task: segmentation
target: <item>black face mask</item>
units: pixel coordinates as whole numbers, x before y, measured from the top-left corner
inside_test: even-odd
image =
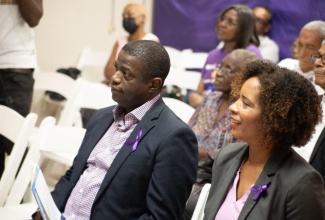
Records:
[[[138,25],[136,25],[135,20],[135,18],[131,17],[129,18],[124,18],[123,21],[123,26],[125,30],[131,34],[132,34],[138,29]]]

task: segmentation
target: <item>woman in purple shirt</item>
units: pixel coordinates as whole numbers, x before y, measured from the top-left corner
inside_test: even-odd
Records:
[[[213,79],[216,72],[216,68],[221,62],[225,56],[235,49],[239,49],[240,48],[249,50],[255,53],[259,59],[262,59],[262,56],[258,48],[259,44],[259,40],[256,33],[255,26],[255,17],[252,10],[248,7],[244,5],[239,4],[235,4],[223,11],[217,20],[216,27],[217,38],[224,43],[223,47],[214,49],[210,51],[208,57],[204,66],[202,70],[202,75],[200,83],[196,92],[192,93],[189,97],[189,102],[193,107],[197,107],[202,100],[202,96],[205,91],[213,91]]]

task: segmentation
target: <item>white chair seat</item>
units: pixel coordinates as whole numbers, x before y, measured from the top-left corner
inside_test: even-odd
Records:
[[[36,211],[38,207],[37,203],[27,203],[23,204],[11,206],[0,207],[0,219],[3,220],[24,220],[31,219],[31,215]]]

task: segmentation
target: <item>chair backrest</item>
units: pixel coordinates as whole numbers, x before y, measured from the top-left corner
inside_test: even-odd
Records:
[[[41,156],[43,156],[71,166],[73,160],[79,149],[85,134],[86,130],[80,127],[64,126],[55,125],[55,118],[50,116],[43,119],[36,137],[34,141],[32,142],[23,164],[13,185],[10,192],[5,205],[16,205],[20,203],[29,184],[32,176],[32,164],[37,163],[41,166]]]
[[[55,72],[41,72],[35,75],[34,92],[39,92],[48,91],[55,92],[67,98],[63,105],[64,105],[59,117],[58,121],[58,125],[64,125],[69,126],[73,124],[73,120],[71,118],[70,113],[71,115],[71,110],[75,104],[75,99],[76,95],[80,92],[82,84],[79,80],[75,80],[68,76],[61,73]],[[33,106],[42,106],[42,101],[41,97],[37,97],[33,96]],[[31,110],[34,111],[34,109]]]
[[[185,89],[196,90],[199,84],[201,77],[201,73],[196,71],[190,71],[182,70],[171,67],[170,71],[164,83],[164,85],[168,86],[169,85],[174,85],[180,87],[181,89]]]
[[[80,92],[77,96],[76,99],[76,103],[74,107],[75,115],[76,119],[75,117],[74,125],[82,127],[82,125],[80,111],[81,108],[87,108],[97,110],[101,108],[107,107],[112,105],[116,105],[117,103],[112,99],[112,95],[110,87],[102,83],[100,83],[90,82],[86,80],[83,80],[82,88]]]
[[[186,103],[176,99],[167,97],[163,97],[163,100],[168,107],[181,119],[187,124],[195,111],[195,109]]]
[[[170,58],[171,66],[175,68],[177,68],[178,65],[182,55],[182,51],[179,50],[175,48],[168,46],[164,46],[164,47],[166,50]]]
[[[179,68],[186,69],[202,69],[205,63],[208,56],[208,53],[204,52],[193,52],[192,49],[184,49],[182,52],[182,54],[179,65]]]
[[[88,48],[84,48],[78,60],[77,64],[77,68],[81,70],[81,77],[82,77],[89,81],[94,82],[100,82],[104,80],[105,79],[104,74],[104,70],[107,62],[109,58],[109,52],[107,51],[97,51],[87,47]]]
[[[14,143],[11,153],[6,162],[4,171],[0,180],[0,206],[3,206],[6,200],[9,193],[11,187],[15,179],[15,176],[18,170],[20,163],[21,162],[30,138],[37,119],[37,115],[33,113],[28,114],[25,118],[19,114],[15,111],[5,106],[0,105],[0,115],[2,119],[0,125],[0,134],[7,138]]]
[[[193,214],[191,220],[203,220],[204,216],[204,211],[206,202],[209,194],[209,189],[210,191],[211,184],[208,183],[204,185],[202,189],[198,200]]]

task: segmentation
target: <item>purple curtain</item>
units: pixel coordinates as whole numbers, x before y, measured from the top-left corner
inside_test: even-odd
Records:
[[[160,39],[162,44],[181,49],[191,48],[195,51],[201,51],[208,52],[217,46],[218,42],[214,29],[217,16],[225,9],[233,4],[245,4],[252,8],[256,6],[267,6],[272,10],[273,14],[272,28],[269,34],[271,38],[277,42],[280,48],[280,59],[291,57],[290,48],[293,41],[299,34],[301,28],[308,22],[314,20],[325,20],[325,0],[314,0],[310,1],[304,0],[242,0],[240,1],[230,0],[156,0],[154,7],[153,31]]]

